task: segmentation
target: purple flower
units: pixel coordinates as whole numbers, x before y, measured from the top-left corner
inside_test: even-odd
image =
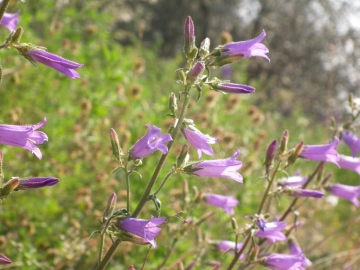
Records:
[[[230,250],[235,250],[235,246],[237,250],[238,251],[242,248],[243,244],[244,243],[238,242],[236,246],[236,242],[224,240],[217,242],[217,248],[222,252],[228,252]],[[242,257],[244,257],[243,255]]]
[[[357,152],[360,152],[360,142],[359,138],[355,136],[352,132],[348,131],[343,131],[341,134],[341,138],[349,147],[351,151],[352,157],[355,157]]]
[[[209,144],[215,144],[218,140],[219,139],[204,134],[193,126],[189,127],[191,128],[185,128],[183,129],[184,135],[186,139],[196,150],[198,154],[198,158],[200,159],[203,153],[207,155],[213,156],[214,154],[213,150],[210,146]]]
[[[268,238],[271,243],[275,243],[277,241],[284,241],[286,240],[286,236],[281,232],[279,231],[286,227],[286,222],[284,221],[279,222],[275,221],[276,222],[269,222],[265,224],[264,229],[265,230],[258,230],[255,235],[262,238]]]
[[[340,168],[351,170],[357,172],[359,175],[360,173],[360,158],[352,158],[354,157],[340,155],[339,161],[338,162],[340,166]]]
[[[289,239],[288,244],[289,244],[289,248],[292,255],[303,255],[303,261],[302,266],[305,270],[305,268],[312,265],[311,261],[308,259],[307,259],[302,250],[295,242],[293,239]]]
[[[157,227],[165,222],[166,218],[157,218],[151,217],[151,219],[150,220],[146,220],[134,218],[131,218],[119,219],[119,224],[118,224],[121,229],[139,237],[143,239],[144,239],[144,244],[150,244],[155,248],[156,248],[156,244],[155,239],[160,232],[161,232],[161,228]]]
[[[165,154],[169,151],[165,143],[172,141],[170,134],[166,133],[165,134],[161,134],[161,129],[156,127],[156,126],[150,124],[146,124],[148,131],[146,135],[136,142],[131,151],[130,156],[134,159],[139,159],[147,156],[158,150]]]
[[[213,206],[222,208],[228,213],[232,215],[234,214],[234,210],[233,208],[237,206],[239,203],[239,201],[235,199],[235,197],[234,195],[230,196],[226,196],[215,194],[210,194],[205,196],[205,201],[209,204]]]
[[[0,254],[0,265],[9,264],[13,263],[12,262],[10,259],[5,256]]]
[[[202,161],[192,166],[192,169],[198,169],[192,172],[192,173],[199,176],[204,177],[216,177],[229,178],[241,183],[243,182],[243,178],[240,174],[235,171],[239,170],[242,166],[242,162],[237,160],[236,159],[240,153],[238,149],[231,158],[215,160]]]
[[[15,146],[30,150],[34,154],[40,159],[43,158],[40,149],[35,144],[41,144],[48,140],[48,136],[43,132],[36,130],[43,126],[46,122],[46,118],[41,122],[34,125],[22,125],[24,126],[16,125],[12,125],[0,124],[0,144],[10,145],[11,146]]]
[[[287,178],[283,178],[279,180],[278,181],[278,185],[285,187],[296,187],[301,186],[307,181],[307,177],[305,177],[298,175],[294,175],[296,176],[291,176]]]
[[[33,60],[56,70],[73,79],[80,78],[79,74],[74,70],[81,67],[84,65],[66,59],[56,55],[40,49],[32,49],[27,52],[27,53]]]
[[[265,31],[263,30],[261,34],[257,37],[253,39],[245,41],[235,42],[229,43],[222,47],[222,49],[221,56],[236,55],[242,56],[242,57],[246,58],[254,56],[258,56],[263,57],[270,61],[266,54],[267,53],[269,52],[268,48],[264,45],[260,43],[265,37],[266,35]]]
[[[290,190],[290,195],[296,197],[307,197],[318,198],[322,198],[324,197],[324,193],[319,191],[314,190],[300,189]]]
[[[333,184],[335,185],[331,185],[327,188],[328,192],[335,196],[342,198],[351,202],[357,207],[359,206],[359,202],[357,198],[360,197],[360,186],[351,186],[340,184]]]
[[[324,161],[333,163],[339,166],[339,155],[336,150],[336,148],[340,140],[336,137],[335,136],[333,142],[330,143],[325,145],[305,145],[300,155],[300,157],[310,160],[319,161]]]
[[[11,31],[11,32],[15,30],[17,26],[19,21],[18,16],[19,18],[19,12],[15,13],[4,13],[4,14],[0,22],[0,26],[1,25],[5,27]]]
[[[281,270],[299,270],[303,269],[302,265],[304,260],[302,254],[291,254],[293,255],[288,254],[270,253],[271,254],[264,255],[264,266],[270,268],[270,269]]]
[[[56,178],[52,177],[37,177],[33,178],[29,178],[25,180],[19,182],[19,184],[16,190],[23,190],[40,188],[50,186],[52,186],[58,183],[60,181]]]
[[[229,93],[240,94],[247,94],[255,92],[255,88],[252,87],[247,85],[231,83],[219,83],[221,84],[211,85],[211,88],[214,90],[218,90]]]

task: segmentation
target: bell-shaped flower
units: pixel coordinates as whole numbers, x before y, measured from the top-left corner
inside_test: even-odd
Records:
[[[238,149],[231,158],[215,160],[210,160],[202,161],[193,165],[188,166],[188,168],[185,167],[184,170],[189,172],[193,174],[197,175],[201,177],[214,177],[229,178],[241,183],[243,182],[243,177],[237,172],[242,166],[242,162],[237,160],[236,159],[240,153]]]
[[[293,255],[303,255],[303,261],[302,266],[304,270],[307,267],[312,265],[311,261],[308,259],[306,257],[301,248],[296,243],[293,239],[289,239],[288,243],[289,245],[290,253]]]
[[[151,219],[149,220],[145,220],[141,219],[133,218],[118,219],[118,227],[123,230],[136,236],[141,238],[144,242],[141,244],[151,244],[153,248],[156,248],[156,244],[155,239],[160,232],[161,232],[161,228],[157,227],[163,224],[165,222],[166,218],[157,218],[151,217]]]
[[[80,78],[80,75],[74,70],[81,67],[84,65],[66,59],[54,54],[53,54],[41,49],[31,49],[27,51],[27,55],[31,57],[27,59],[29,59],[35,66],[35,62],[39,62],[40,63],[56,70],[73,79]]]
[[[300,270],[304,269],[302,266],[304,261],[303,257],[305,257],[301,254],[285,254],[275,253],[271,253],[263,256],[263,261],[262,263],[265,267],[276,270]]]
[[[12,125],[0,124],[0,144],[2,144],[19,147],[27,149],[37,156],[41,160],[42,156],[40,149],[35,144],[41,144],[48,141],[48,137],[45,133],[40,131],[35,131],[43,126],[46,122],[46,118],[41,122],[34,125]]]
[[[0,255],[0,265],[11,264],[12,262],[10,259],[5,256],[1,254]]]
[[[148,131],[146,135],[142,137],[139,141],[138,140],[130,151],[130,156],[134,159],[139,159],[147,156],[158,150],[165,154],[168,152],[168,148],[166,144],[167,142],[172,141],[172,137],[167,133],[163,134],[161,133],[161,129],[149,124],[146,124]]]
[[[255,234],[255,236],[262,238],[267,238],[271,243],[275,243],[277,241],[284,241],[286,240],[286,236],[280,231],[286,227],[286,222],[284,221],[279,221],[281,222],[274,221],[276,222],[267,222],[265,225],[263,230],[258,230]]]
[[[190,128],[185,128],[183,129],[183,133],[186,139],[196,150],[198,154],[198,158],[200,159],[203,153],[207,155],[213,156],[214,154],[213,150],[210,146],[210,144],[214,144],[219,140],[216,138],[214,138],[206,134],[206,135],[197,129],[192,125],[188,127]]]
[[[232,252],[232,254],[235,250],[236,247],[236,252],[240,252],[238,251],[242,248],[243,244],[242,242],[238,242],[238,243],[232,241],[224,240],[220,240],[222,241],[218,241],[216,245],[218,249],[222,252]],[[243,253],[240,257],[240,259],[244,259],[244,255]]]
[[[356,158],[348,156],[340,155],[339,161],[338,162],[340,166],[340,168],[351,170],[357,172],[360,176],[360,158]]]
[[[0,26],[1,25],[5,27],[11,31],[11,32],[16,30],[19,20],[19,12],[15,13],[4,13],[4,14],[0,22]]]
[[[338,147],[339,139],[335,136],[334,139],[331,143],[323,145],[306,145],[304,146],[302,151],[299,156],[306,159],[316,161],[330,162],[335,164],[339,167],[339,155],[336,150],[337,145]]]
[[[352,186],[340,184],[335,184],[327,187],[327,191],[331,194],[333,195],[349,201],[351,202],[357,207],[359,206],[359,202],[357,198],[360,197],[360,186]]]
[[[226,212],[232,215],[234,214],[234,210],[233,208],[237,206],[239,203],[239,201],[235,199],[235,197],[234,195],[230,196],[226,196],[215,194],[210,194],[204,196],[205,201],[210,205],[224,209]]]
[[[270,51],[268,49],[264,44],[260,43],[266,36],[266,34],[264,30],[263,30],[261,34],[257,37],[253,39],[245,41],[234,42],[224,45],[221,50],[221,56],[238,55],[243,57],[246,58],[254,56],[265,57],[269,62],[270,60],[266,54]]]
[[[52,177],[37,177],[33,178],[29,178],[25,180],[20,181],[18,187],[14,190],[24,190],[40,188],[50,186],[52,186],[58,183],[60,181],[56,178]]]
[[[352,157],[355,157],[357,152],[360,152],[360,141],[358,137],[351,132],[347,130],[341,133],[341,138],[349,147],[350,148]]]
[[[277,182],[279,186],[286,187],[297,187],[301,186],[307,181],[307,177],[305,177],[298,175],[294,175],[296,176],[292,176],[285,178],[279,179]]]

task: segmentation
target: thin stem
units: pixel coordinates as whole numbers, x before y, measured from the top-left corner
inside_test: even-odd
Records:
[[[168,143],[167,148],[168,146],[168,151],[167,153],[162,155],[159,161],[149,182],[146,189],[143,194],[138,205],[132,215],[132,217],[137,217],[148,200],[148,197],[151,191],[151,190],[155,183],[162,168],[171,149],[179,133],[184,120],[186,111],[190,101],[190,95],[188,91],[185,91],[184,96],[185,94],[185,99],[183,105],[182,110],[175,128],[171,135],[173,140]]]
[[[99,265],[100,265],[103,255],[104,250],[105,236],[106,236],[104,232],[103,234],[101,234],[100,244],[99,259]]]
[[[241,255],[244,251],[249,242],[250,242],[251,238],[251,233],[249,233],[247,238],[244,244],[238,253],[235,253],[235,255],[231,263],[227,269],[227,270],[231,270],[235,265],[238,261]]]
[[[312,175],[309,176],[306,182],[303,186],[302,188],[305,189],[308,185],[315,177],[318,172],[321,168],[323,166],[324,162],[320,162],[316,169],[315,170]],[[294,207],[299,198],[295,198],[284,213],[279,220],[279,221],[283,221],[287,217],[289,213],[293,211],[293,207]]]
[[[4,0],[2,3],[1,7],[0,5],[0,22],[1,20],[2,19],[4,14],[8,7],[10,0]]]
[[[107,265],[114,254],[117,248],[120,244],[122,240],[119,238],[118,238],[109,249],[105,255],[103,259],[98,266],[96,270],[104,270]]]
[[[167,181],[170,177],[170,176],[174,174],[173,170],[172,172],[171,170],[166,176],[161,184],[157,190],[155,191],[153,195],[156,196],[161,190]]]
[[[127,189],[126,195],[127,211],[129,214],[130,212],[130,175],[127,168],[128,164],[128,162],[126,162],[124,169],[125,173],[126,185],[126,191]]]
[[[280,165],[280,161],[278,161],[274,170],[271,178],[269,182],[266,190],[264,194],[260,205],[258,210],[257,214],[260,215],[265,204],[267,198],[269,194],[269,192],[274,181],[276,175],[278,171],[278,169]]]

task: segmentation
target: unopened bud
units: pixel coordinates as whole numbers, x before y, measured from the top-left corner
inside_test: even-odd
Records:
[[[11,39],[11,43],[19,43],[22,36],[24,32],[23,28],[21,27],[17,28],[14,32],[14,34],[13,34]]]
[[[237,231],[238,230],[238,226],[237,222],[235,218],[231,218],[231,224],[234,231]]]
[[[319,183],[323,178],[324,171],[325,167],[324,163],[320,163],[319,167],[320,165],[316,178],[316,183]]]
[[[177,270],[184,270],[184,266],[182,262],[183,261],[178,260],[176,264],[177,268]]]
[[[332,177],[334,175],[331,173],[329,173],[324,179],[321,183],[322,186],[325,186],[329,181]]]
[[[190,157],[188,151],[188,147],[186,143],[185,145],[183,145],[182,149],[176,160],[176,169],[182,169],[188,161]]]
[[[59,182],[58,178],[52,177],[31,177],[33,178],[28,178],[20,181],[18,187],[15,189],[16,191],[21,190],[25,190],[41,188],[49,186],[52,186],[58,183]]]
[[[296,147],[292,153],[289,157],[288,159],[288,163],[287,166],[289,166],[295,163],[296,160],[299,156],[303,150],[304,146],[304,142],[300,142]]]
[[[134,266],[132,265],[127,269],[130,270],[136,270]]]
[[[230,54],[232,55],[218,56],[216,57],[214,61],[209,65],[212,66],[218,66],[220,67],[229,64],[231,64],[240,60],[245,56],[242,54]]]
[[[264,163],[266,168],[266,172],[268,175],[269,171],[269,170],[272,165],[274,157],[276,152],[277,146],[277,140],[274,140],[268,147],[266,154],[265,163]]]
[[[121,155],[123,155],[122,149],[121,149],[119,141],[118,136],[115,130],[111,128],[110,131],[110,138],[112,149],[113,155],[117,161],[121,162]]]
[[[185,22],[184,33],[184,51],[186,55],[188,54],[192,51],[195,46],[195,45],[194,24],[192,18],[189,16],[188,16]]]
[[[203,57],[209,54],[210,52],[210,40],[209,38],[205,38],[201,43],[199,53],[200,57]]]
[[[171,93],[169,97],[169,109],[171,112],[174,116],[177,111],[178,110],[177,99],[176,95],[173,93]]]
[[[281,154],[287,151],[287,146],[289,139],[289,132],[287,129],[283,134],[281,140],[280,148],[280,152]]]
[[[257,246],[256,242],[251,250],[249,258],[249,262],[251,262],[256,261],[259,253],[260,248],[258,244]]]
[[[197,80],[198,76],[199,78],[203,72],[205,68],[205,66],[204,62],[198,61],[200,62],[196,62],[195,64],[189,72],[187,76],[187,83],[190,84],[194,83]]]
[[[11,264],[12,262],[10,259],[5,256],[0,254],[0,265]]]
[[[18,187],[19,183],[20,182],[18,177],[17,177],[9,180],[0,190],[0,200],[4,199],[5,198],[13,191]]]
[[[104,211],[103,215],[103,219],[106,220],[112,215],[115,209],[117,200],[117,196],[116,193],[112,193],[108,198],[107,204]]]

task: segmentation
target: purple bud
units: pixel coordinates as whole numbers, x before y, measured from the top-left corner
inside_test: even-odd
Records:
[[[266,168],[267,168],[271,167],[275,154],[277,147],[277,140],[274,140],[268,147],[266,154],[265,164]]]
[[[188,16],[185,22],[184,33],[184,43],[185,41],[184,47],[184,51],[186,54],[191,52],[193,48],[195,45],[194,25],[192,18],[189,16]]]
[[[213,90],[217,90],[222,91],[227,93],[242,94],[247,94],[255,92],[255,88],[252,87],[247,85],[231,83],[220,83],[220,84],[213,85],[215,84],[210,85]]]
[[[107,203],[107,204],[104,211],[103,216],[104,219],[108,219],[113,213],[115,209],[117,200],[117,196],[116,193],[112,193],[109,197]]]
[[[285,130],[282,136],[281,141],[280,149],[281,153],[283,153],[287,150],[287,146],[289,139],[289,131],[287,130]]]
[[[50,186],[52,186],[58,183],[60,181],[56,178],[52,177],[37,177],[35,178],[29,178],[25,180],[20,181],[19,184],[19,185],[16,190],[23,190],[40,188]]]
[[[198,61],[200,62],[196,62],[195,64],[189,72],[187,78],[187,80],[191,83],[195,82],[197,78],[201,75],[205,68],[205,66],[204,62]]]
[[[324,193],[319,191],[314,190],[300,189],[295,189],[297,190],[292,190],[290,193],[291,196],[298,197],[305,197],[318,198],[322,198],[324,197]]]
[[[10,259],[5,256],[0,254],[0,265],[9,264],[13,263],[12,262]]]

